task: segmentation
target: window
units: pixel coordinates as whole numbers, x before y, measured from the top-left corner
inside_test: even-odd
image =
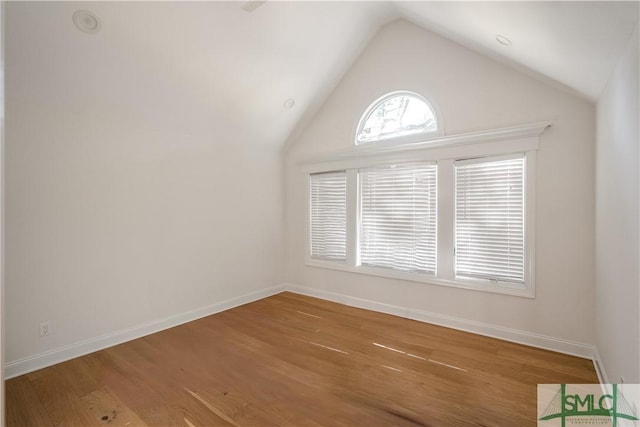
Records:
[[[311,251],[311,256],[316,259],[335,260],[346,260],[346,176],[344,171],[341,172],[320,173],[311,175],[310,180],[310,217],[311,225],[310,229]]]
[[[509,128],[435,138],[423,142],[399,143],[365,151],[358,149],[302,163],[310,177],[310,234],[306,259],[306,265],[405,280],[527,297],[535,296],[535,166],[539,137],[551,122],[541,122]]]
[[[356,134],[356,145],[383,140],[433,132],[438,130],[436,115],[426,99],[415,93],[404,91],[390,93],[375,101],[365,112],[360,121]]]
[[[391,268],[404,271],[428,273],[434,275],[436,268],[436,165],[432,163],[408,164],[363,169],[359,171],[360,193],[360,251],[361,265]]]
[[[524,278],[524,157],[521,155],[515,158],[491,159],[479,159],[456,161],[455,184],[456,198],[455,217],[456,236],[455,240],[456,256],[455,264],[456,276],[524,284]]]

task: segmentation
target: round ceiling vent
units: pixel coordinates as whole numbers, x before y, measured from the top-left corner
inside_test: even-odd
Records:
[[[94,34],[100,31],[101,27],[101,23],[99,19],[91,12],[84,10],[77,10],[73,15],[73,22],[76,27],[81,31],[90,34]]]

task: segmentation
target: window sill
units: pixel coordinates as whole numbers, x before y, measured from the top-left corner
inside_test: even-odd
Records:
[[[395,270],[365,266],[356,266],[348,265],[344,262],[319,260],[310,258],[305,261],[305,266],[323,268],[360,274],[429,284],[434,285],[452,287],[470,290],[487,292],[521,297],[535,299],[535,292],[532,286],[520,285],[504,282],[492,282],[481,280],[459,280],[444,279],[424,274],[407,272]]]

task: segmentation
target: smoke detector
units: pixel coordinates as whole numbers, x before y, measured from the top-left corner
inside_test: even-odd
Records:
[[[290,98],[284,101],[283,105],[286,110],[288,110],[292,109],[295,104],[295,100],[292,98]]]
[[[507,47],[511,47],[512,45],[512,43],[510,39],[503,35],[496,35],[496,41],[502,45]]]
[[[72,19],[75,26],[81,31],[89,34],[93,34],[98,33],[101,29],[101,22],[97,16],[91,12],[86,10],[79,10],[74,13]]]

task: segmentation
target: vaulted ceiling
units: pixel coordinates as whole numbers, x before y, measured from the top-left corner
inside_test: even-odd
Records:
[[[399,18],[407,20],[547,82],[595,102],[638,20],[638,2],[301,2],[268,1],[250,13],[242,9],[242,2],[6,2],[6,99],[17,99],[78,112],[92,111],[110,118],[117,116],[160,129],[164,127],[218,136],[222,140],[256,141],[268,147],[281,147],[293,130],[313,114],[382,26]],[[100,33],[86,35],[72,24],[73,12],[82,9],[92,11],[102,24]],[[497,34],[508,38],[512,46],[504,46],[496,41]]]
[[[598,98],[625,44],[629,39],[638,21],[639,2],[588,1],[478,2],[446,2],[399,2],[394,4],[404,18],[495,59],[513,66],[525,72],[531,71],[546,80],[558,82],[593,101]],[[497,36],[507,37],[512,45],[506,46],[496,41]]]

